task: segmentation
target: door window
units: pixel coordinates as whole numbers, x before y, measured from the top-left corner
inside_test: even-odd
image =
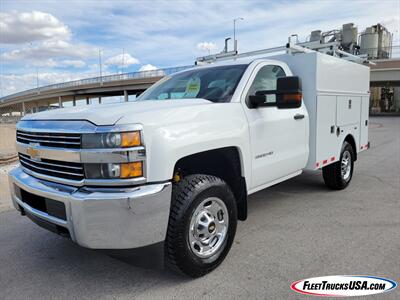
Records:
[[[249,95],[255,95],[256,91],[276,90],[277,83],[277,79],[281,77],[285,77],[286,75],[284,71],[280,66],[272,65],[266,65],[259,70],[251,85],[246,97],[246,102],[248,105]],[[276,100],[274,95],[266,95],[266,103],[274,103]]]

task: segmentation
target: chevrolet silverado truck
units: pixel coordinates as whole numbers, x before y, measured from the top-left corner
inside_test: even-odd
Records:
[[[70,238],[81,246],[96,249],[129,249],[164,242],[165,262],[170,268],[193,277],[203,276],[214,269],[226,258],[234,239],[238,220],[246,220],[249,195],[298,175],[304,170],[321,170],[327,187],[338,190],[346,188],[350,183],[359,152],[368,148],[369,67],[314,51],[274,55],[267,58],[250,57],[226,60],[195,67],[163,78],[131,102],[67,108],[27,115],[17,125],[16,142],[20,165],[9,173],[13,204],[16,209],[41,226]]]

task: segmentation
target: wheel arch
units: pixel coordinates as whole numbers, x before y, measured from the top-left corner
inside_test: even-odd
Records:
[[[239,148],[235,146],[226,147],[208,150],[188,155],[179,159],[175,164],[173,174],[173,180],[178,180],[183,177],[194,174],[201,174],[212,175],[220,178],[226,182],[230,187],[235,197],[238,211],[238,220],[245,220],[247,217],[247,187],[244,173],[242,153]]]
[[[357,159],[357,149],[355,140],[352,134],[349,134],[345,137],[344,142],[347,142],[353,147],[354,157],[355,155],[354,160],[355,162]]]

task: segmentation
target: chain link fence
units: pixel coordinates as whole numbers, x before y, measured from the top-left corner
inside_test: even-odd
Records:
[[[0,108],[0,124],[4,124],[15,123],[23,116],[23,107],[22,103],[15,103],[17,104],[12,104],[7,106],[1,107]]]

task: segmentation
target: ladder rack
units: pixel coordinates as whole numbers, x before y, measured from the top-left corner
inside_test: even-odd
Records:
[[[291,42],[291,36],[288,43],[284,46],[270,48],[241,53],[239,53],[235,50],[236,51],[228,51],[201,57],[198,57],[196,60],[195,65],[201,65],[208,64],[216,62],[229,60],[233,60],[255,56],[285,51],[288,54],[305,53],[320,52],[325,54],[335,56],[347,60],[362,64],[362,63],[366,63],[375,64],[368,61],[366,55],[361,55],[359,56],[348,53],[340,49],[339,48],[338,44],[334,43],[322,44],[300,43],[296,43]]]

